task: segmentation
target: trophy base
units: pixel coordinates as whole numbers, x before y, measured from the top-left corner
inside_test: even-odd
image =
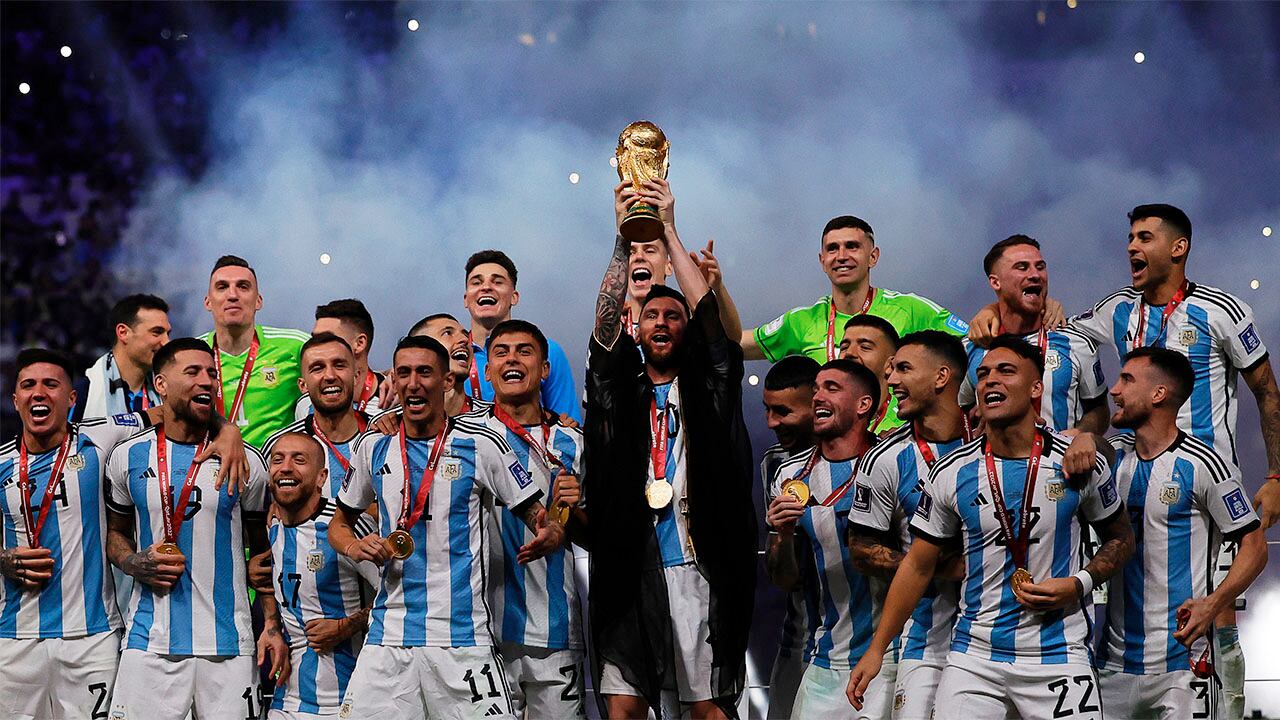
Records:
[[[660,239],[663,235],[663,225],[656,209],[649,205],[637,203],[630,210],[620,226],[620,232],[624,238],[633,243],[653,242]]]

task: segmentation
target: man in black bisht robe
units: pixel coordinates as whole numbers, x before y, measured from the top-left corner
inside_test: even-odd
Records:
[[[664,238],[678,281],[690,299],[665,286],[654,286],[641,309],[638,346],[622,334],[621,315],[626,287],[629,243],[619,235],[598,298],[595,329],[590,342],[586,422],[585,497],[589,498],[591,562],[589,604],[592,668],[602,712],[611,718],[643,717],[649,708],[659,709],[662,691],[675,692],[694,718],[736,717],[735,706],[745,685],[745,654],[754,601],[757,537],[751,494],[751,449],[741,410],[742,354],[736,339],[726,336],[713,294],[674,231],[670,190],[665,181],[653,181],[627,201],[642,200],[658,208],[664,222]]]

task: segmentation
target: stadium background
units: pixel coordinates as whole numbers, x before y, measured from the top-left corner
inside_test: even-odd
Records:
[[[176,335],[202,333],[210,324],[201,304],[211,261],[225,251],[244,255],[259,269],[266,324],[309,328],[316,303],[353,295],[368,303],[378,325],[372,365],[385,366],[399,332],[425,313],[461,312],[462,262],[477,248],[502,247],[520,267],[518,315],[537,322],[574,357],[584,357],[596,288],[611,245],[612,152],[618,130],[633,119],[654,119],[672,139],[672,181],[682,236],[692,249],[712,238],[746,325],[755,326],[827,292],[815,255],[820,226],[832,215],[854,212],[873,223],[883,253],[874,284],[924,294],[966,317],[990,298],[979,264],[986,246],[1016,231],[1043,241],[1054,295],[1076,312],[1127,281],[1124,213],[1137,202],[1168,201],[1187,209],[1195,225],[1190,276],[1246,298],[1273,350],[1280,345],[1280,4],[1115,4],[1069,2],[914,4],[242,3],[7,3],[0,4],[2,152],[0,355],[4,436],[16,433],[11,372],[17,349],[40,344],[71,350],[85,366],[111,342],[104,314],[116,297],[135,291],[154,291],[170,301]],[[1280,564],[1273,562],[1250,594],[1241,632],[1249,662],[1249,705],[1280,716],[1280,658],[1263,647],[1280,627]],[[1265,469],[1254,402],[1241,383],[1240,453],[1251,488]],[[778,593],[761,588],[761,639],[752,664],[770,663]],[[760,417],[752,416],[757,452],[773,442]],[[746,385],[746,403],[758,407],[760,387]]]

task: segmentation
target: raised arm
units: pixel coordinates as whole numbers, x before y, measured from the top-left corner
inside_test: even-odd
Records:
[[[643,192],[637,194],[637,198],[656,207],[663,223],[664,233],[663,237],[676,278],[690,308],[696,307],[703,296],[711,289],[698,266],[683,245],[676,230],[674,216],[674,199],[668,181],[660,179],[645,181]]]
[[[612,350],[622,332],[621,315],[626,293],[627,283],[626,273],[631,245],[620,233],[615,236],[614,250],[604,274],[597,299],[593,337],[605,349]]]
[[[1267,478],[1253,500],[1265,531],[1280,519],[1280,450],[1280,390],[1269,359],[1262,359],[1252,368],[1242,373],[1258,404],[1261,432],[1267,456]]]

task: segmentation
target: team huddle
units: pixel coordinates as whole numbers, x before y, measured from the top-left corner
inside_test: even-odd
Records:
[[[129,295],[110,311],[115,346],[83,372],[55,348],[20,352],[13,399],[23,428],[0,452],[0,710],[6,718],[579,718],[593,701],[604,718],[736,718],[745,687],[748,637],[779,633],[769,690],[769,718],[1242,718],[1244,670],[1234,609],[1268,560],[1264,533],[1280,516],[1280,391],[1248,304],[1221,290],[1187,280],[1192,223],[1173,205],[1140,205],[1130,212],[1127,254],[1133,283],[1073,317],[1049,296],[1047,265],[1037,240],[1017,234],[993,244],[982,265],[995,299],[967,322],[927,298],[872,286],[870,272],[881,256],[870,224],[854,216],[834,217],[822,231],[818,256],[832,292],[755,329],[744,329],[711,245],[689,253],[676,233],[674,196],[665,179],[614,188],[617,221],[637,202],[656,208],[663,234],[651,243],[616,238],[597,297],[582,393],[563,348],[533,323],[516,318],[518,268],[504,252],[486,249],[466,262],[464,297],[470,327],[445,311],[425,316],[398,341],[386,373],[370,362],[375,323],[359,299],[319,305],[310,334],[256,323],[264,299],[251,264],[230,254],[214,263],[205,300],[214,328],[203,336],[171,338],[167,303],[153,295]],[[1238,376],[1256,396],[1268,466],[1265,480],[1247,482],[1236,457]],[[764,379],[764,415],[779,444],[753,455],[741,397],[747,359],[772,363]],[[781,630],[752,623],[760,551],[769,580],[787,593]],[[1103,377],[1104,347],[1120,361],[1118,377]],[[752,504],[757,463],[766,507]]]

